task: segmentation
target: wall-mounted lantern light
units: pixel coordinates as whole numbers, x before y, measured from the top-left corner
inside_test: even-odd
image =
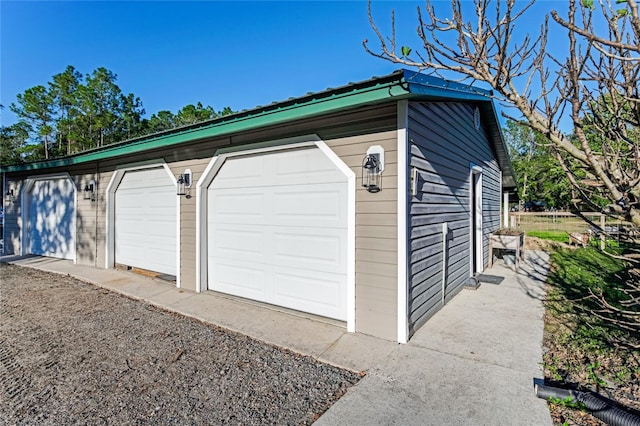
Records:
[[[16,198],[15,195],[14,191],[13,189],[9,189],[6,194],[6,195],[11,203],[14,203]]]
[[[382,173],[384,169],[384,150],[381,146],[377,145],[371,147],[367,150],[367,154],[364,158],[362,164],[362,186],[368,191],[372,193],[380,192],[382,188]]]
[[[94,180],[92,180],[87,184],[85,186],[83,192],[83,198],[86,200],[96,201],[96,184]]]
[[[190,191],[192,184],[192,172],[190,169],[186,169],[184,173],[179,175],[177,179],[177,196],[185,196],[185,198],[191,198]]]

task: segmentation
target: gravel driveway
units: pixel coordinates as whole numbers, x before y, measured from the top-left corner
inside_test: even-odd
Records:
[[[68,277],[11,265],[0,264],[0,402],[1,424],[275,424],[311,424],[351,386],[359,380],[358,374],[340,369],[221,328],[169,313]]]

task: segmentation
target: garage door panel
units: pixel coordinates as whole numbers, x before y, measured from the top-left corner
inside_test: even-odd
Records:
[[[269,187],[262,188],[260,193],[254,193],[255,189],[247,190],[240,189],[216,190],[209,198],[209,209],[216,217],[216,223],[224,223],[237,224],[247,223],[284,226],[297,226],[308,227],[311,220],[314,227],[338,227],[345,228],[346,218],[346,189],[337,187],[332,183],[333,188],[326,185],[310,185],[306,187],[301,187],[282,189],[276,189]]]
[[[175,239],[170,236],[159,233],[153,233],[151,231],[146,233],[140,232],[132,232],[127,235],[120,236],[118,240],[120,244],[120,249],[119,253],[123,253],[129,247],[134,247],[138,249],[148,250],[147,254],[153,252],[158,253],[162,253],[166,251],[165,246],[175,244]]]
[[[119,235],[118,241],[122,241],[135,240],[139,234],[145,234],[142,230],[144,227],[144,221],[141,219],[131,218],[127,218],[123,216],[125,215],[120,215],[120,220],[118,224],[118,237]]]
[[[252,230],[237,226],[225,226],[224,230],[216,227],[210,238],[214,244],[215,256],[219,258],[240,258],[248,260],[248,256],[253,261],[257,261],[264,262],[263,256],[264,250],[264,231],[258,226],[254,226]]]
[[[301,226],[308,227],[311,222],[314,227],[340,227],[345,228],[346,208],[346,192],[337,187],[333,184],[334,189],[330,189],[325,185],[312,185],[303,190],[276,190],[273,194],[273,212],[274,218],[270,222],[278,225]]]
[[[143,195],[147,201],[148,208],[154,209],[158,209],[157,215],[171,216],[175,217],[176,202],[177,198],[175,191],[175,186],[171,183],[162,188],[155,188]]]
[[[214,189],[260,187],[267,181],[276,185],[305,185],[318,182],[331,182],[336,183],[344,181],[344,176],[326,156],[319,150],[302,149],[292,151],[233,158],[227,159],[215,178],[210,187]]]
[[[216,176],[210,187],[218,189],[233,188],[249,188],[259,186],[262,182],[262,177],[264,174],[264,159],[260,156],[254,156],[252,157],[244,157],[242,162],[238,162],[227,160],[224,166]]]
[[[122,180],[118,186],[118,190],[130,190],[135,193],[146,193],[155,189],[160,188],[161,190],[167,186],[167,182],[170,181],[170,177],[164,168],[156,168],[151,169],[128,171],[125,174],[125,179]]]
[[[155,217],[151,216],[144,218],[134,214],[128,215],[120,214],[117,225],[119,229],[118,235],[120,241],[136,240],[145,241],[147,238],[152,239],[162,238],[166,241],[175,241],[175,231],[171,232],[167,232],[169,227],[176,227],[175,218],[175,214],[171,217]]]
[[[63,178],[59,179],[39,180],[34,182],[29,192],[28,203],[28,234],[27,253],[67,259],[72,260],[75,256],[75,184],[69,179]]]
[[[144,244],[138,244],[134,241],[128,243],[126,248],[121,249],[118,253],[118,257],[117,262],[128,265],[141,268],[152,271],[161,272],[173,275],[170,269],[167,273],[166,257],[162,251],[162,250],[151,248]],[[127,262],[126,259],[134,259],[138,257],[141,252],[145,253],[146,259],[144,264]]]
[[[347,224],[347,179],[318,148],[301,150],[272,152],[257,156],[229,158],[224,162],[208,189],[208,288],[273,304],[339,319],[346,320]]]
[[[44,256],[60,258],[72,260],[74,247],[62,236],[58,237],[52,236],[49,228],[36,231],[40,234],[36,239],[32,237],[30,246],[28,250],[29,254],[35,254]]]
[[[268,275],[263,268],[252,268],[252,265],[248,262],[229,260],[220,260],[214,263],[210,263],[210,269],[216,277],[217,284],[215,290],[242,297],[260,300],[264,300],[268,298],[267,293],[271,288],[265,285],[268,281]]]
[[[346,249],[346,242],[342,233],[336,230],[323,230],[323,233],[312,234],[308,232],[302,233],[294,233],[274,232],[274,264],[281,266],[294,265],[298,268],[310,271],[320,271],[333,270],[340,273],[346,273],[346,263],[345,259]]]
[[[156,215],[167,216],[171,216],[175,217],[176,200],[175,187],[171,184],[164,187],[162,192],[158,191],[124,190],[118,189],[117,200],[119,201],[121,214],[128,211],[137,214],[143,209],[149,211],[156,210]],[[175,212],[171,215],[168,210]],[[167,193],[170,188],[171,192]],[[144,206],[139,204],[144,203]]]
[[[216,191],[215,195],[211,197],[209,205],[219,219],[219,221],[227,218],[232,222],[237,221],[233,218],[239,215],[243,216],[242,221],[249,220],[253,221],[264,215],[265,194],[262,192],[257,192],[253,189],[249,190],[242,190],[235,189],[231,190],[226,190]]]
[[[172,275],[177,275],[177,199],[174,182],[163,168],[126,171],[116,190],[115,197],[115,259],[117,263]]]
[[[295,265],[296,268],[312,271],[325,271],[329,269],[342,273],[346,273],[346,240],[341,230],[324,229],[320,232],[312,233],[313,229],[307,228],[296,233],[278,232],[279,227],[225,225],[223,230],[219,224],[209,236],[211,255],[218,259],[233,259],[246,262],[250,264],[270,264],[284,266]]]
[[[274,156],[274,163],[275,183],[278,185],[305,185],[318,182],[329,182],[336,183],[344,180],[344,175],[336,169],[334,164],[319,150],[302,150],[297,152],[293,151],[284,155]]]
[[[274,294],[271,303],[307,312],[311,312],[325,316],[345,320],[344,310],[346,298],[342,295],[344,286],[343,277],[337,274],[317,273],[312,275],[296,273],[287,268],[275,268],[274,275]]]

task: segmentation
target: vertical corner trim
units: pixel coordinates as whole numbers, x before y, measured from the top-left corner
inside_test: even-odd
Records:
[[[408,280],[408,232],[407,228],[408,210],[408,169],[409,165],[408,146],[408,100],[399,100],[397,106],[397,155],[398,159],[397,170],[397,266],[397,342],[402,343],[407,343],[409,338],[408,295],[409,291]]]
[[[470,259],[469,265],[470,271],[470,276],[472,276],[477,272],[484,272],[483,235],[483,168],[475,164],[470,163],[469,180],[470,195],[469,200],[469,220],[470,232],[474,234],[470,241],[470,256],[475,256],[475,260],[476,270],[474,270],[474,260]]]
[[[207,237],[208,233],[207,206],[208,201],[207,194],[207,189],[224,161],[225,156],[215,155],[209,162],[202,174],[196,185],[196,292],[200,293],[208,288],[208,268],[207,270],[208,256]]]

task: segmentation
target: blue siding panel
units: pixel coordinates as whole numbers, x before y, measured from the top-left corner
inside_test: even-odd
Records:
[[[488,235],[499,227],[501,202],[500,169],[484,128],[476,129],[473,120],[475,105],[468,103],[458,102],[424,103],[410,102],[409,107],[409,123],[408,127],[410,162],[409,167],[418,169],[418,194],[410,197],[408,208],[409,262],[409,329],[411,335],[442,307],[443,290],[443,248],[442,223],[446,222],[448,226],[446,260],[445,303],[457,294],[463,287],[470,275],[471,254],[470,245],[471,237],[470,210],[470,169],[472,164],[482,167],[483,239],[484,266],[488,261]]]

